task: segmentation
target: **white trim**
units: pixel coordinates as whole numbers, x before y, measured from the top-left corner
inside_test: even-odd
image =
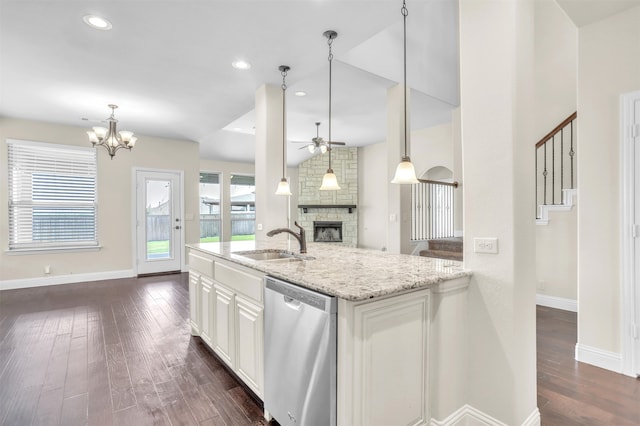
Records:
[[[5,290],[26,288],[65,284],[113,279],[128,278],[135,277],[134,270],[120,270],[118,271],[109,271],[90,273],[61,275],[33,278],[6,280],[0,281],[0,290]]]
[[[577,343],[575,349],[575,360],[618,373],[622,373],[622,358],[621,354],[608,351],[593,347],[592,347]]]
[[[539,205],[539,214],[536,220],[536,225],[548,225],[549,221],[549,212],[566,212],[571,210],[575,204],[575,199],[577,196],[577,189],[562,189],[563,199],[562,204],[558,205]]]
[[[541,294],[536,294],[536,304],[542,306],[574,312],[578,312],[577,300],[558,297]]]
[[[454,237],[458,238],[459,237],[464,237],[464,231],[462,230],[454,230]]]
[[[461,426],[469,424],[479,425],[480,424],[490,426],[507,426],[506,424],[471,406],[466,404],[441,421],[432,418],[430,421],[430,426]],[[522,424],[522,426],[539,426],[541,423],[539,409],[536,407],[533,411]]]
[[[636,353],[636,343],[635,339],[630,331],[637,316],[637,311],[640,307],[636,305],[638,298],[637,294],[639,283],[635,283],[635,272],[636,262],[634,254],[634,248],[635,242],[631,232],[634,221],[634,208],[635,186],[634,178],[635,144],[631,129],[634,122],[633,105],[634,101],[640,99],[640,91],[636,91],[621,96],[620,159],[620,255],[620,293],[621,315],[620,321],[621,351],[622,362],[621,373],[635,378],[640,368],[636,363],[640,361],[640,354]]]

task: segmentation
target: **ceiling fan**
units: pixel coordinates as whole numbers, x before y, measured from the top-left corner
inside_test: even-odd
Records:
[[[304,143],[308,145],[298,149],[308,148],[309,152],[314,153],[318,150],[324,154],[327,150],[330,145],[346,145],[346,142],[330,141],[326,141],[319,136],[319,130],[320,122],[316,122],[316,137],[312,138],[310,143],[303,141],[291,141],[294,143]]]

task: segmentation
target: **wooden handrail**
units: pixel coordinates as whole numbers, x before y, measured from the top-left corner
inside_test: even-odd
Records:
[[[439,184],[447,186],[452,186],[456,189],[459,185],[460,184],[456,181],[452,182],[447,182],[439,181],[424,179],[419,179],[417,180],[421,183],[424,183]]]
[[[556,134],[562,130],[565,126],[577,118],[577,111],[568,117],[540,140],[540,141],[536,143],[535,147],[538,148],[543,145],[549,140]]]

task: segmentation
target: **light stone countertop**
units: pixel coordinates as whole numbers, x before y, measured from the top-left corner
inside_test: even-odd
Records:
[[[454,279],[462,287],[466,287],[471,272],[463,269],[462,262],[456,261],[390,253],[380,251],[347,247],[338,244],[324,243],[308,243],[306,256],[315,258],[311,260],[293,261],[255,261],[233,253],[254,250],[285,250],[298,254],[299,247],[296,240],[289,241],[277,237],[266,242],[244,241],[221,243],[206,243],[190,244],[186,246],[265,273],[269,275],[307,288],[350,301],[359,301],[415,289],[436,287]]]

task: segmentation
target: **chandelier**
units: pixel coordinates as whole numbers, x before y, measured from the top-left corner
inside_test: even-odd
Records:
[[[124,130],[117,132],[117,121],[114,116],[115,109],[119,107],[113,104],[109,104],[108,107],[112,109],[111,116],[105,120],[110,124],[108,128],[96,126],[87,132],[89,139],[93,146],[102,146],[107,150],[112,160],[118,150],[122,148],[130,150],[134,147],[137,140],[133,132]]]

